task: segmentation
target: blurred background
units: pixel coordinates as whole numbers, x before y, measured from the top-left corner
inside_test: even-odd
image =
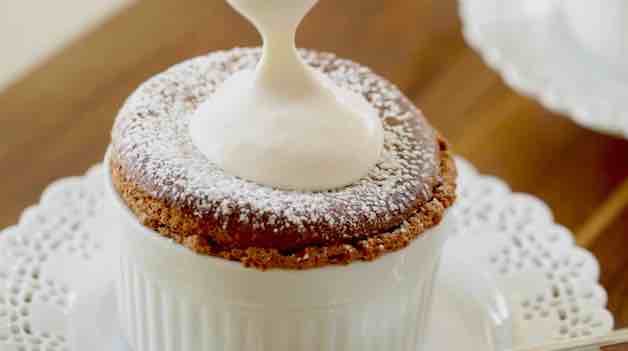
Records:
[[[108,0],[102,1],[90,0],[86,1],[76,0],[49,1],[29,0],[1,0],[0,5],[0,41],[3,45],[2,56],[0,68],[0,89],[4,88],[33,67],[56,53],[67,44],[93,29],[123,8],[132,4],[135,0]]]
[[[482,172],[503,178],[515,191],[533,194],[544,200],[553,211],[557,222],[573,230],[578,243],[594,252],[602,264],[602,283],[609,291],[609,305],[621,327],[628,324],[628,149],[625,139],[596,133],[546,109],[535,101],[517,94],[464,42],[456,0],[322,0],[302,26],[298,40],[300,46],[331,51],[369,66],[396,84],[424,111],[428,118],[451,142],[456,152],[472,162]],[[60,177],[80,174],[101,160],[109,141],[109,132],[117,111],[128,95],[144,80],[180,61],[212,50],[260,44],[260,40],[253,28],[221,0],[81,0],[0,0],[0,168],[3,174],[0,184],[0,228],[14,224],[24,208],[34,203],[47,184]]]

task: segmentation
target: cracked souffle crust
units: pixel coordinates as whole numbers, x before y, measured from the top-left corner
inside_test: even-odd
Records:
[[[371,260],[384,253],[401,249],[426,230],[438,224],[446,208],[453,203],[455,196],[455,166],[444,141],[409,100],[393,85],[364,67],[331,54],[301,50],[306,62],[342,87],[363,95],[379,112],[385,131],[385,147],[379,162],[362,180],[343,188],[321,192],[303,192],[274,189],[229,175],[213,164],[194,146],[188,132],[189,120],[198,105],[208,99],[224,80],[237,71],[254,68],[261,55],[260,48],[238,49],[213,53],[184,62],[149,80],[130,96],[118,115],[113,129],[110,162],[112,180],[121,197],[143,224],[197,252],[239,261],[260,268],[309,268],[361,260]]]

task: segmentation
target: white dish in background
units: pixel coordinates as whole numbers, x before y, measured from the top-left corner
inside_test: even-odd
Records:
[[[567,6],[560,0],[460,0],[460,14],[463,24],[463,32],[467,41],[483,58],[489,66],[499,72],[507,84],[520,93],[535,98],[550,110],[567,115],[580,125],[597,131],[628,138],[628,65],[617,65],[617,50],[624,50],[623,44],[594,45],[591,38],[595,31],[573,31],[575,14],[567,10],[574,4]]]
[[[601,0],[597,1],[583,0],[562,0],[561,5],[563,14],[569,29],[576,39],[593,53],[618,69],[628,69],[628,3],[624,0]]]
[[[555,224],[547,207],[538,199],[522,194],[513,194],[504,183],[495,178],[478,175],[468,163],[458,159],[460,175],[460,199],[452,209],[465,230],[446,244],[442,268],[438,276],[434,314],[428,339],[429,350],[459,348],[490,351],[582,336],[607,334],[613,327],[613,318],[605,308],[606,294],[597,282],[599,274],[597,262],[591,254],[574,246],[572,237],[566,229]],[[117,329],[112,284],[114,268],[103,263],[111,260],[104,253],[103,229],[111,225],[101,219],[103,204],[102,167],[96,167],[84,177],[67,178],[53,184],[43,194],[40,204],[25,211],[18,225],[0,233],[0,349],[4,351],[39,350],[77,350],[72,345],[92,351],[106,350],[125,351]]]

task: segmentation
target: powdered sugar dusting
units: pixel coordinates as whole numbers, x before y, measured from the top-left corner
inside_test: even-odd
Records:
[[[175,205],[193,208],[197,216],[210,216],[226,230],[247,228],[252,231],[271,231],[278,235],[300,233],[315,233],[322,240],[329,240],[331,236],[342,238],[367,235],[366,229],[386,229],[399,225],[407,214],[432,197],[432,189],[439,180],[439,153],[435,133],[412,103],[405,98],[397,88],[365,67],[329,54],[303,50],[301,52],[306,62],[326,74],[338,85],[363,95],[379,112],[385,127],[385,149],[379,162],[365,178],[345,188],[323,192],[305,192],[278,190],[256,184],[227,174],[206,159],[193,144],[188,132],[189,119],[199,104],[210,97],[218,85],[236,71],[254,68],[262,52],[257,48],[238,48],[233,50],[217,52],[181,63],[147,81],[129,98],[117,117],[112,134],[113,151],[129,178],[154,196]]]

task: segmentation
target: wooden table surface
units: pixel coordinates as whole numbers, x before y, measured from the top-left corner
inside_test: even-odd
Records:
[[[424,110],[431,122],[447,136],[458,153],[471,161],[482,171],[505,179],[515,191],[530,193],[543,199],[554,210],[556,221],[572,229],[579,244],[593,251],[602,265],[602,283],[609,292],[609,306],[620,327],[628,324],[628,142],[580,128],[565,118],[547,111],[537,103],[513,92],[464,43],[454,0],[323,0],[303,24],[298,41],[300,46],[332,51],[370,66],[395,83]],[[42,189],[56,178],[80,174],[101,159],[109,140],[109,131],[118,108],[139,83],[175,63],[212,50],[240,46],[258,45],[261,41],[253,28],[220,0],[151,0],[139,2],[73,44],[0,94],[0,167],[2,174],[0,185],[0,228],[14,224],[25,207],[36,202]]]

